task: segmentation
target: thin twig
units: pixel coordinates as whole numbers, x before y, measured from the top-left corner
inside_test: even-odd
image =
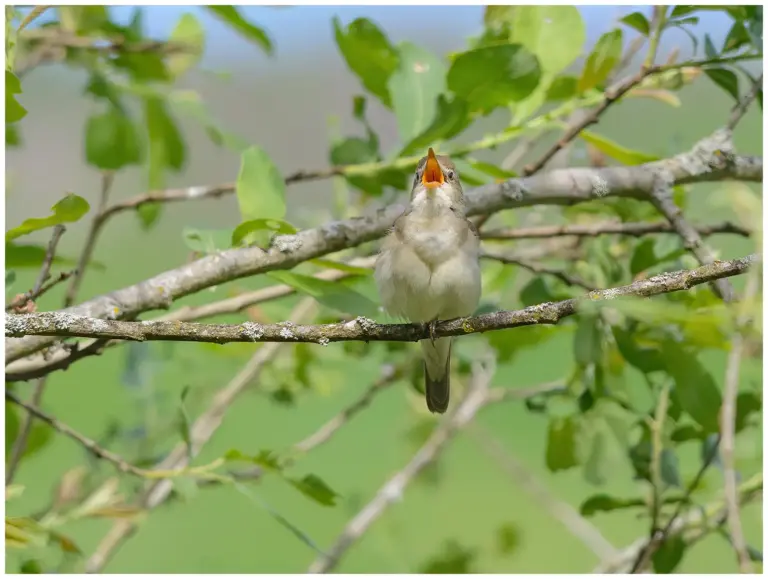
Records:
[[[578,539],[601,560],[610,559],[616,556],[618,551],[600,532],[595,526],[583,517],[569,504],[548,491],[542,481],[538,480],[533,473],[522,464],[520,460],[504,447],[498,439],[487,429],[476,422],[467,428],[467,432],[474,436],[481,446],[511,477],[518,484],[547,510],[553,518],[559,521],[572,535]]]
[[[727,511],[727,519],[731,537],[731,542],[736,553],[741,573],[752,573],[752,567],[739,514],[735,457],[736,400],[738,394],[740,367],[744,343],[744,329],[753,317],[748,309],[758,290],[759,275],[753,274],[749,276],[743,300],[744,311],[736,319],[736,331],[731,341],[731,349],[728,356],[725,378],[725,382],[721,415],[721,458],[723,466],[724,489]]]
[[[516,265],[525,269],[535,274],[543,274],[552,276],[569,285],[580,287],[588,291],[592,291],[596,289],[577,277],[563,270],[547,266],[543,264],[518,258],[513,254],[505,254],[492,252],[485,250],[481,257],[509,265]]]
[[[31,290],[28,292],[15,297],[6,307],[6,311],[17,311],[23,308],[31,301],[33,301],[45,294],[51,289],[57,285],[68,279],[75,274],[76,270],[69,270],[71,271],[60,272],[58,276],[44,284],[36,294]]]
[[[266,364],[273,359],[283,349],[280,344],[272,343],[260,347],[252,357],[227,386],[216,395],[207,410],[199,416],[190,429],[191,449],[184,443],[178,444],[156,468],[161,471],[181,469],[187,466],[189,457],[195,457],[219,428],[227,411],[239,396],[258,376]],[[116,550],[136,529],[134,522],[124,520],[116,522],[87,561],[85,569],[87,573],[99,572],[114,554]],[[138,502],[142,509],[151,510],[166,500],[173,488],[171,480],[160,480],[149,485],[142,494]],[[314,307],[313,301],[305,298],[292,311],[289,318],[298,320],[309,316]]]
[[[33,425],[33,414],[28,414],[24,419],[11,449],[10,456],[6,466],[6,473],[5,482],[7,487],[12,483],[27,446]],[[58,243],[65,230],[64,225],[57,225],[54,229],[51,239],[48,245],[42,266],[37,279],[32,289],[24,303],[41,293],[44,282],[48,279]],[[39,405],[45,388],[46,378],[43,378],[36,383],[32,398],[32,404]]]
[[[16,298],[6,307],[6,311],[23,307],[28,301],[33,300],[43,293],[44,283],[48,280],[55,255],[57,246],[61,237],[66,230],[64,224],[55,226],[44,257],[38,276],[32,289],[24,294]]]
[[[64,303],[65,308],[71,306],[75,301],[81,284],[84,277],[87,266],[91,259],[98,235],[104,223],[104,213],[107,207],[109,193],[114,180],[114,173],[110,172],[104,172],[101,177],[101,184],[100,199],[98,207],[93,219],[82,250],[78,263],[75,274],[72,278],[66,292]]]
[[[323,345],[339,341],[416,341],[433,338],[463,335],[530,325],[556,324],[563,319],[576,313],[581,304],[630,296],[646,297],[683,290],[721,278],[745,273],[759,257],[751,255],[744,258],[718,262],[695,269],[664,273],[623,286],[593,291],[586,295],[556,302],[549,302],[512,311],[499,311],[478,316],[437,322],[431,330],[424,324],[379,324],[367,318],[359,317],[347,322],[319,325],[297,325],[290,322],[267,324],[248,322],[241,324],[207,324],[184,322],[162,322],[154,321],[134,322],[83,317],[57,312],[47,312],[27,314],[6,314],[5,337],[36,336],[79,337],[160,341],[180,341],[221,343],[238,342],[309,342]]]
[[[763,78],[762,72],[752,85],[750,92],[745,95],[735,106],[733,110],[727,125],[728,130],[733,131],[745,114],[757,95],[762,90]]]
[[[658,233],[676,233],[675,229],[667,222],[600,222],[589,224],[573,224],[540,226],[490,230],[481,233],[481,238],[485,240],[506,240],[540,238],[548,238],[562,236],[591,237],[613,234],[637,237]],[[730,222],[695,227],[697,231],[702,237],[720,234],[734,234],[746,237],[750,236],[751,232],[745,228]]]

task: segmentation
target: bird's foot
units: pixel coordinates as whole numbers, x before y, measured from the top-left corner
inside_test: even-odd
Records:
[[[428,323],[428,327],[430,339],[433,347],[436,339],[435,335],[438,321],[436,318]]]

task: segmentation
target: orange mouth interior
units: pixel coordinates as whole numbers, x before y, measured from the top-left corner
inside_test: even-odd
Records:
[[[428,188],[434,188],[438,187],[444,183],[444,176],[432,148],[429,148],[428,155],[422,178],[422,184]]]

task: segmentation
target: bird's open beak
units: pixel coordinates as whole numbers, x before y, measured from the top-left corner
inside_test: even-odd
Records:
[[[428,155],[422,178],[423,185],[429,189],[436,188],[444,183],[444,176],[436,157],[432,148],[430,147],[428,151]]]

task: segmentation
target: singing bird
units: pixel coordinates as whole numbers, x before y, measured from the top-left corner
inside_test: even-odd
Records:
[[[393,227],[384,240],[375,265],[375,278],[383,306],[389,314],[417,323],[429,324],[431,335],[437,321],[469,316],[476,310],[481,296],[480,250],[478,230],[466,217],[463,191],[456,168],[447,156],[436,156],[431,147],[427,156],[419,161],[414,177],[409,208],[395,220]],[[444,413],[448,406],[450,394],[450,361],[452,337],[432,338],[420,341],[424,359],[425,385],[427,408],[434,413]]]

